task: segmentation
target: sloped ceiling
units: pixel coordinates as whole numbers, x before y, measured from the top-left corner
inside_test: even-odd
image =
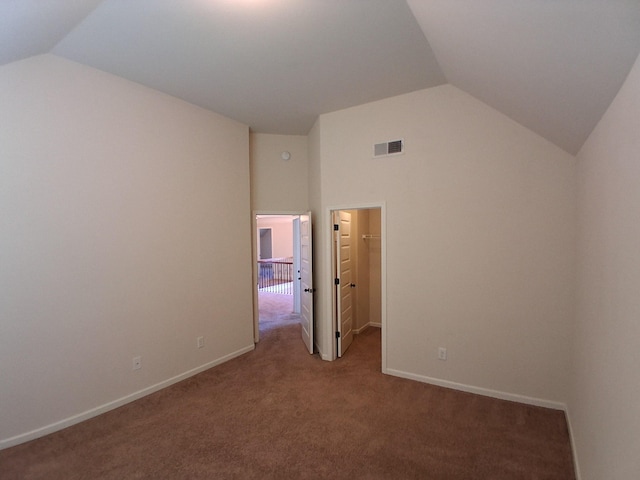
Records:
[[[570,153],[576,153],[616,94],[640,51],[640,0],[382,0],[46,0],[4,0],[0,2],[0,63],[4,64],[41,53],[52,53],[118,75],[186,100],[249,125],[255,132],[305,135],[319,114],[450,82],[530,128]]]
[[[448,81],[495,108],[571,153],[577,152],[617,93],[640,51],[640,0],[492,0],[470,1],[432,0],[409,0],[409,4],[424,32]]]
[[[70,0],[66,1],[16,0],[0,0],[0,65],[19,60],[30,56],[48,52],[88,15],[94,10],[101,0]]]

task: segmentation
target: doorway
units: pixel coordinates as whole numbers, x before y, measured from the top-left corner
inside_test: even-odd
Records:
[[[336,330],[336,353],[338,358],[344,356],[353,342],[358,342],[358,335],[364,333],[371,334],[370,329],[381,329],[375,334],[380,334],[383,326],[382,255],[382,208],[363,208],[332,210],[331,215],[333,224],[332,259],[332,271],[334,279],[333,306],[333,319]]]
[[[277,328],[293,321],[299,321],[300,309],[300,274],[299,235],[300,215],[286,214],[254,214],[254,249],[255,253],[254,262],[255,281],[254,300],[254,309],[255,323],[254,332],[255,342],[259,340],[260,330]]]

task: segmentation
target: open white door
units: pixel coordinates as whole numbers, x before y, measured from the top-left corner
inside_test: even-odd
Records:
[[[334,230],[336,234],[336,278],[335,282],[336,286],[337,347],[337,353],[338,357],[342,357],[352,342],[353,338],[353,327],[352,288],[356,286],[352,283],[353,275],[352,243],[351,228],[351,213],[344,211],[334,212]]]
[[[296,216],[293,220],[293,312],[299,315],[301,312],[301,284],[300,253],[300,218]]]
[[[310,354],[314,353],[314,340],[313,335],[314,331],[313,318],[313,300],[312,259],[312,238],[311,211],[306,214],[300,216],[300,226],[299,230],[300,236],[300,280],[302,292],[301,293],[301,310],[300,317],[302,338]]]

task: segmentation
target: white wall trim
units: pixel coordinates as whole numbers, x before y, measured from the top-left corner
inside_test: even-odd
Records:
[[[334,359],[329,355],[328,355],[321,351],[320,350],[317,346],[317,344],[316,343],[316,348],[320,357],[323,361],[331,361]]]
[[[565,409],[565,413],[569,434],[571,447],[574,466],[574,471],[576,480],[581,480],[581,475],[578,457],[575,439],[574,432],[572,426],[570,414],[568,406]]]
[[[566,404],[559,402],[516,394],[499,391],[435,378],[387,368],[383,373],[412,380],[461,391],[515,402],[557,410],[561,410],[566,412],[567,408]]]
[[[315,351],[319,353],[320,358],[325,361],[331,361],[332,359],[329,355],[323,352],[319,347],[316,336],[314,334],[314,347]]]
[[[255,349],[255,343],[241,349],[178,375],[128,395],[94,408],[43,427],[21,434],[5,439],[0,440],[0,450],[8,448],[55,432],[71,426],[132,402],[176,383],[249,352]]]
[[[374,322],[369,322],[366,324],[358,329],[353,329],[353,333],[357,335],[363,332],[370,327],[381,328],[383,324]]]

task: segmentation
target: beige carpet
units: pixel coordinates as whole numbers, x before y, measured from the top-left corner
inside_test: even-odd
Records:
[[[123,407],[52,435],[0,452],[0,478],[7,479],[435,479],[574,479],[567,427],[563,413],[454,391],[380,374],[380,331],[372,328],[357,336],[344,359],[328,363],[308,354],[300,338],[300,326],[290,312],[272,314],[261,323],[262,339],[255,351]]]
[[[293,313],[293,295],[289,295],[277,293],[273,293],[262,291],[259,295],[258,303],[259,307],[259,321],[261,331],[276,328],[281,325],[285,325],[299,322],[299,315]]]

